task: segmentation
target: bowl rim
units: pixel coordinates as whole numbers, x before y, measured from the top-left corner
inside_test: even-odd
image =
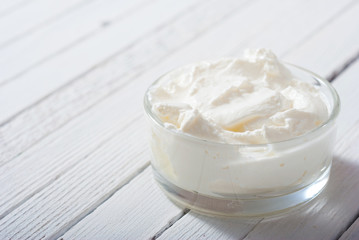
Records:
[[[205,139],[198,137],[170,128],[166,128],[164,124],[152,111],[151,104],[149,98],[149,94],[150,90],[158,84],[164,77],[173,72],[179,69],[184,68],[191,66],[196,63],[189,64],[181,67],[175,68],[162,75],[155,81],[149,86],[145,92],[143,100],[143,104],[145,112],[148,118],[159,127],[170,133],[174,135],[179,136],[191,141],[207,144],[227,146],[234,147],[265,147],[269,145],[283,144],[288,143],[296,142],[299,140],[306,139],[310,136],[313,136],[333,123],[339,115],[341,103],[338,93],[328,80],[309,70],[291,63],[286,62],[282,62],[284,65],[295,68],[306,73],[310,75],[326,87],[329,91],[333,100],[333,108],[327,120],[317,127],[309,131],[304,134],[291,138],[284,140],[265,143],[256,144],[244,143],[229,143]]]

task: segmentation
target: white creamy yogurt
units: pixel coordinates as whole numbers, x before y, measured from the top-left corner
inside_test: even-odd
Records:
[[[152,164],[167,180],[181,188],[209,196],[226,196],[248,194],[275,194],[292,192],[317,180],[330,166],[335,135],[335,127],[327,124],[310,136],[293,141],[281,142],[304,134],[319,126],[328,119],[330,108],[327,100],[314,85],[296,78],[277,58],[271,51],[264,49],[247,51],[242,59],[234,58],[198,63],[175,70],[165,75],[159,82],[149,89],[147,96],[152,112],[162,121],[164,126],[151,124],[152,137],[151,144],[153,156]],[[188,135],[197,137],[191,139]]]
[[[319,92],[312,85],[295,79],[287,68],[279,62],[277,58],[271,51],[265,49],[247,50],[243,59],[233,58],[207,62],[202,62],[176,70],[166,77],[171,80],[150,91],[150,99],[153,107],[152,111],[170,128],[204,139],[228,143],[246,143],[255,144],[276,142],[289,139],[303,134],[317,127],[328,118],[328,111],[325,101]]]

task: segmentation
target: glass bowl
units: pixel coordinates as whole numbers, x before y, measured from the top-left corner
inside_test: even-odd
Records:
[[[229,144],[205,140],[171,129],[165,128],[163,122],[152,112],[152,108],[149,98],[149,90],[168,80],[167,73],[150,86],[144,97],[144,106],[150,129],[150,144],[152,155],[151,162],[155,178],[164,193],[174,202],[183,207],[189,208],[199,213],[229,216],[260,216],[279,212],[309,201],[318,195],[324,188],[329,178],[336,132],[336,126],[335,121],[338,115],[340,107],[340,101],[337,93],[328,81],[313,73],[300,67],[287,63],[285,65],[297,79],[312,84],[324,96],[329,112],[328,120],[306,134],[288,140],[264,144]]]

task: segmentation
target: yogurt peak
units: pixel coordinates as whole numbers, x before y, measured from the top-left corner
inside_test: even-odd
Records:
[[[175,70],[168,74],[154,87],[149,91],[149,98],[152,106],[152,110],[164,123],[165,127],[195,136],[202,139],[226,143],[258,144],[275,142],[289,139],[303,134],[317,127],[328,118],[328,110],[324,98],[317,89],[308,83],[295,79],[291,73],[277,58],[270,50],[264,49],[246,50],[243,58],[226,58],[214,61],[204,61]]]

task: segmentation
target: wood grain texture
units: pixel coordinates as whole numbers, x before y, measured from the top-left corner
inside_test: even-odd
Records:
[[[347,231],[346,230],[342,236],[341,236],[339,240],[354,240],[359,239],[359,217],[350,227]]]
[[[135,80],[136,76],[149,69],[164,58],[204,32],[216,25],[216,23],[225,17],[230,15],[235,10],[244,5],[247,1],[228,1],[225,5],[218,1],[211,0],[193,9],[176,20],[167,26],[149,35],[106,63],[96,68],[59,91],[53,94],[33,108],[29,109],[0,128],[0,166],[6,163],[43,138],[106,97],[125,84]],[[148,79],[147,83],[150,83],[155,77],[160,75],[161,71]]]
[[[0,48],[4,47],[17,39],[27,33],[34,30],[40,26],[45,25],[51,21],[69,12],[73,9],[87,3],[89,1],[77,0],[71,0],[53,1],[55,2],[44,0],[33,0],[31,4],[27,4],[16,11],[14,11],[0,19],[0,30],[1,34],[0,41]]]
[[[0,218],[2,218],[8,213],[15,209],[29,198],[45,188],[84,159],[92,152],[107,141],[112,135],[125,127],[136,117],[140,114],[135,112],[130,108],[126,107],[128,103],[127,99],[131,97],[131,92],[120,94],[116,101],[111,102],[105,101],[101,103],[96,111],[91,111],[77,118],[72,122],[62,128],[57,133],[50,136],[44,141],[39,143],[33,148],[20,156],[13,161],[0,168],[0,196]],[[114,111],[117,109],[121,109],[121,111]]]
[[[108,208],[102,205],[95,210],[91,215],[96,216],[95,218],[86,218],[79,224],[75,226],[68,232],[60,238],[65,240],[72,239],[147,239],[151,236],[155,236],[157,232],[161,231],[161,227],[165,226],[183,215],[183,211],[167,200],[162,194],[152,177],[151,168],[147,168],[144,172],[139,175],[132,181],[117,192],[105,203],[112,204],[113,208]],[[146,217],[138,218],[139,215],[152,217]]]
[[[122,130],[118,131],[113,129],[106,140],[98,144],[97,148],[92,152],[90,152],[81,159],[68,171],[62,174],[58,175],[56,181],[51,183],[47,186],[46,191],[42,191],[34,195],[30,201],[25,202],[7,216],[0,220],[0,233],[2,239],[21,239],[28,238],[37,239],[42,238],[53,239],[60,235],[85,215],[97,207],[111,195],[124,185],[140,171],[148,165],[149,153],[146,147],[146,140],[142,135],[145,129],[140,118],[135,119],[129,119],[128,123],[121,124]],[[130,211],[135,208],[129,206],[123,210]],[[138,194],[142,196],[143,186]],[[156,209],[161,207],[153,204]],[[40,203],[34,206],[34,202]],[[123,208],[122,203],[119,208]]]
[[[164,26],[170,21],[182,15],[189,8],[197,2],[195,1],[187,0],[174,3],[170,1],[158,0],[151,4],[145,6],[124,19],[109,26],[102,34],[96,35],[74,46],[70,51],[66,51],[36,67],[30,71],[0,88],[0,102],[11,102],[11,104],[5,104],[1,105],[0,118],[0,123],[2,123],[18,112],[30,105],[35,103],[57,89],[90,69],[100,62],[131,45],[135,41],[140,39],[153,30]],[[138,21],[138,19],[146,19],[146,21]],[[162,11],[163,7],[167,11]]]
[[[0,64],[2,68],[0,72],[0,86],[23,74],[42,62],[54,57],[59,53],[88,38],[95,34],[101,34],[110,24],[123,18],[142,7],[151,2],[148,0],[124,1],[109,0],[103,1],[98,0],[91,1],[83,7],[76,9],[60,19],[56,19],[53,23],[49,24],[34,32],[28,34],[12,44],[0,50]]]

